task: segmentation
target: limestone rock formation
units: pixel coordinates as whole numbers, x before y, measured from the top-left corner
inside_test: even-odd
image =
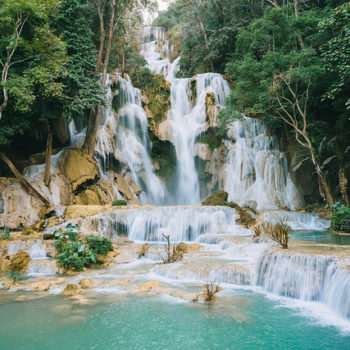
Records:
[[[92,288],[92,281],[89,279],[81,279],[79,282],[79,286],[83,289],[88,289]]]
[[[202,202],[201,204],[205,206],[223,206],[227,204],[228,194],[227,192],[220,190],[219,190]]]
[[[77,295],[82,293],[82,291],[80,287],[78,285],[74,284],[68,284],[65,288],[61,293],[61,295],[66,296],[72,296]]]
[[[66,176],[70,183],[73,191],[76,191],[78,187],[86,183],[95,181],[99,178],[99,173],[93,157],[84,153],[79,149],[66,149],[63,153],[59,160],[58,164],[58,168],[60,172]]]

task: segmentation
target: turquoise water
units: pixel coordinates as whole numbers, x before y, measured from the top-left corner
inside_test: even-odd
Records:
[[[294,231],[291,235],[291,239],[294,240],[311,241],[313,242],[324,243],[342,245],[350,245],[350,235],[344,235],[333,233],[329,231]]]
[[[187,303],[177,303],[158,298],[141,298],[119,295],[104,295],[92,305],[82,305],[60,296],[54,296],[28,301],[20,301],[2,300],[0,307],[0,350],[6,350],[75,349],[182,349],[299,349],[350,349],[350,335],[340,334],[337,328],[322,326],[290,309],[278,306],[275,301],[269,300],[262,295],[246,291],[237,291],[238,295],[222,297],[220,302],[210,305]]]

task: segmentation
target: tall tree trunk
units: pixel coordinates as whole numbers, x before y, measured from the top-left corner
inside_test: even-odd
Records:
[[[345,171],[344,166],[342,162],[339,162],[339,169],[338,174],[340,190],[341,191],[342,197],[346,206],[348,206],[350,205],[347,190],[347,179],[345,175]]]
[[[96,147],[97,136],[98,126],[100,118],[101,111],[101,107],[97,106],[95,109],[91,109],[90,111],[87,128],[86,134],[83,146],[83,151],[92,156],[94,155],[95,145]]]
[[[311,144],[311,141],[307,138],[308,142],[310,146],[309,151],[310,151],[312,163],[314,164],[316,172],[318,176],[320,188],[320,193],[322,197],[326,200],[329,205],[333,205],[334,201],[329,184],[326,177],[322,171],[321,167],[315,155],[314,150]]]
[[[45,170],[44,181],[46,186],[49,187],[51,179],[51,167],[52,147],[52,137],[53,139],[52,130],[50,124],[48,124],[48,131],[47,142],[46,153]]]
[[[199,19],[199,24],[202,32],[203,38],[204,36],[206,50],[208,55],[210,54],[210,50],[207,36],[203,22],[200,20]],[[211,59],[209,59],[210,67],[213,73],[214,72],[215,72],[213,63]]]
[[[100,73],[102,63],[104,48],[106,36],[106,33],[104,25],[104,14],[105,6],[106,2],[104,0],[102,5],[101,0],[97,0],[97,9],[99,17],[100,27],[100,42],[99,49],[96,66],[95,73],[96,75]]]
[[[20,182],[28,194],[32,195],[43,203],[45,204],[45,206],[49,207],[51,206],[50,202],[37,191],[28,181],[17,169],[13,163],[11,161],[4,153],[0,152],[0,158],[7,164],[11,171]]]
[[[116,3],[115,0],[110,0],[111,6],[111,14],[109,26],[107,41],[106,52],[104,60],[102,76],[102,85],[105,85],[110,56],[112,43],[113,35],[115,24],[114,22],[115,20]]]

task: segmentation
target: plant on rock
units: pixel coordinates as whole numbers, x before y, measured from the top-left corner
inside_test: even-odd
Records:
[[[13,279],[13,283],[14,282],[20,281],[24,279],[24,275],[17,271],[12,272],[10,271],[9,271],[5,274],[12,279]]]
[[[214,282],[210,282],[210,283],[205,284],[205,290],[202,295],[203,295],[205,301],[208,302],[214,300],[217,293],[221,291],[222,289],[219,284],[218,284]]]
[[[10,232],[5,230],[0,230],[0,240],[1,238],[5,239],[9,239],[10,237]]]
[[[113,246],[110,240],[105,237],[89,236],[85,239],[79,236],[78,225],[73,225],[69,224],[65,229],[61,229],[55,232],[55,237],[59,239],[55,243],[58,253],[57,258],[58,264],[66,270],[80,271],[94,263],[98,263],[98,259],[97,255],[106,255],[108,252],[113,250]]]
[[[102,255],[106,255],[109,251],[113,251],[113,246],[111,241],[106,237],[100,237],[91,235],[86,238],[89,248],[93,253],[97,255],[101,254]]]
[[[350,207],[348,207],[337,202],[333,205],[329,206],[332,211],[331,222],[331,227],[333,230],[345,232],[350,233]]]
[[[183,257],[183,253],[180,249],[179,251],[176,246],[171,247],[170,239],[170,235],[161,234],[167,240],[167,244],[165,248],[165,256],[161,256],[162,259],[164,264],[167,264],[175,262],[182,259]]]
[[[127,201],[125,200],[116,200],[112,202],[112,206],[125,206],[127,205]]]
[[[285,218],[279,218],[276,223],[276,224],[273,225],[268,223],[265,227],[265,233],[269,235],[273,241],[278,242],[276,243],[280,244],[283,249],[288,249],[288,247],[289,235],[291,231],[291,227],[287,224],[287,219]]]

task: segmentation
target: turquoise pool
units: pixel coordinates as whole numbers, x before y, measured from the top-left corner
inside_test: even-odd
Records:
[[[12,301],[4,292],[0,293],[0,323],[0,350],[33,350],[48,349],[53,350],[96,349],[100,350],[113,349],[254,349],[338,349],[349,349],[350,341],[350,334],[342,334],[337,328],[319,325],[313,320],[301,315],[298,311],[280,306],[276,301],[270,300],[263,295],[238,289],[233,296],[225,296],[217,304],[211,305],[182,303],[160,298],[141,298],[125,295],[105,295],[94,297],[95,303],[91,305],[82,305],[60,296],[51,296],[41,299],[25,301]]]

